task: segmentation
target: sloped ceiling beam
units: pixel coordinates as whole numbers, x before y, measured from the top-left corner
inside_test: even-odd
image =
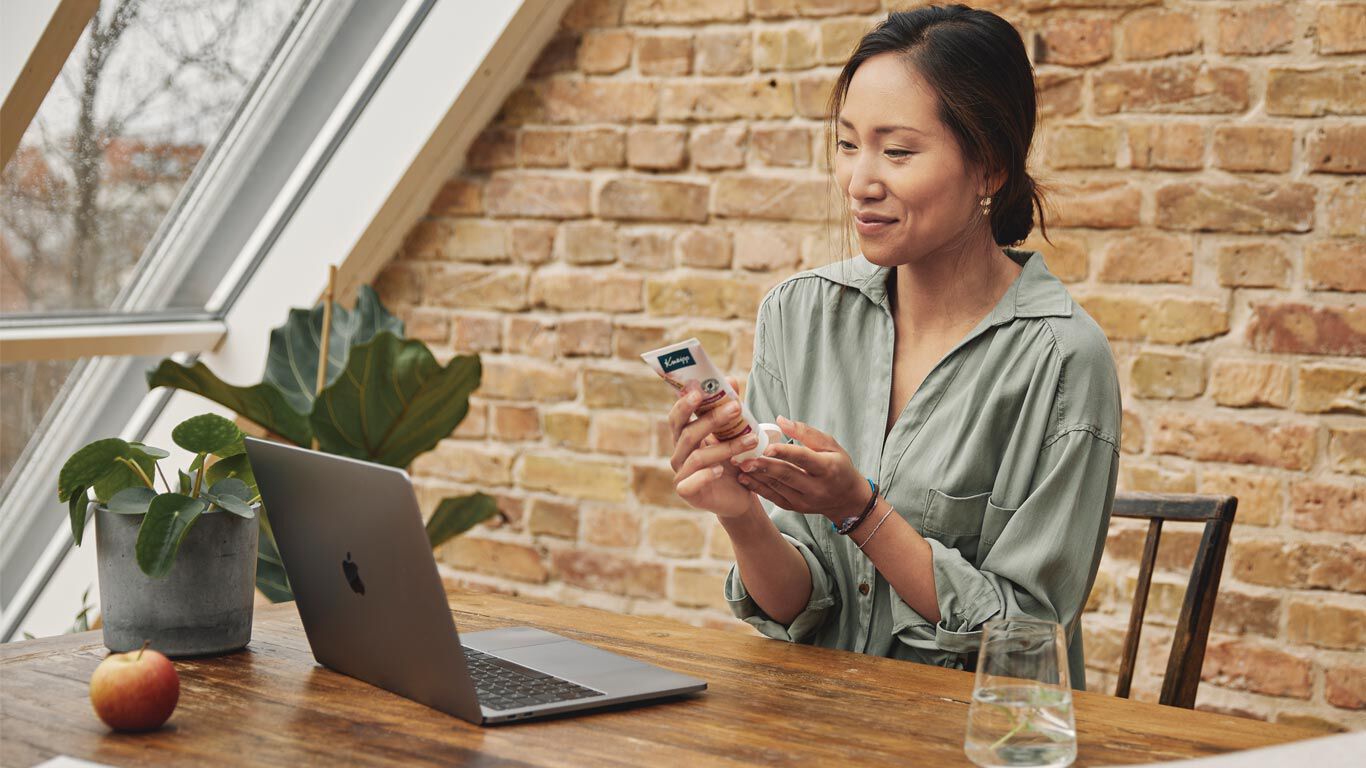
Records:
[[[0,168],[7,164],[32,119],[62,68],[80,35],[98,8],[99,0],[3,0],[0,6],[0,97]]]

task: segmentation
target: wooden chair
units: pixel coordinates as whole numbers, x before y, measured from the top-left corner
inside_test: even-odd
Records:
[[[1116,695],[1128,699],[1136,660],[1143,620],[1163,523],[1167,521],[1204,522],[1204,529],[1176,627],[1159,700],[1164,705],[1193,708],[1199,683],[1208,634],[1237,503],[1236,497],[1175,494],[1120,493],[1116,495],[1111,517],[1147,520],[1149,524],[1119,672]]]

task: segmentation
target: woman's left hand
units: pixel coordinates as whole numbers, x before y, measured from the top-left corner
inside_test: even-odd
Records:
[[[847,453],[834,438],[806,424],[778,417],[777,423],[785,436],[798,440],[802,445],[771,443],[762,456],[736,462],[741,470],[738,480],[742,486],[785,509],[804,514],[820,514],[835,522],[859,513],[871,497],[868,483],[855,466]]]

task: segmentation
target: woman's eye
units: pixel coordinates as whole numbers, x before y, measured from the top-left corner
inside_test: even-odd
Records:
[[[905,157],[915,154],[914,152],[902,150],[889,150],[885,153],[890,157]],[[857,149],[852,143],[845,140],[838,140],[836,143],[838,149],[847,151]]]

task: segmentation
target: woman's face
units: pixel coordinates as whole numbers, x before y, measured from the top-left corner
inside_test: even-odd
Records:
[[[912,263],[962,238],[969,226],[981,226],[979,202],[985,189],[979,175],[970,167],[949,130],[939,119],[938,97],[925,80],[896,54],[881,54],[864,61],[853,75],[837,123],[834,171],[851,211],[863,254],[873,263],[884,266]],[[884,218],[888,223],[863,223],[858,218]]]

